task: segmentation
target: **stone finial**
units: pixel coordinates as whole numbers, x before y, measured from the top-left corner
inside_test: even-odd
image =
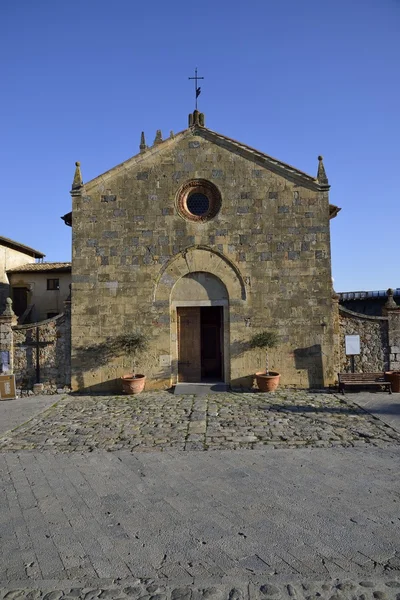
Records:
[[[389,288],[387,291],[388,300],[387,301],[384,306],[385,309],[398,309],[399,307],[395,301],[394,300],[394,294],[393,289]]]
[[[163,142],[162,135],[162,134],[161,130],[157,130],[156,135],[154,141],[154,145],[157,145]]]
[[[82,187],[83,183],[80,167],[80,162],[78,161],[74,164],[76,165],[73,182],[72,185],[72,191],[78,190]]]
[[[317,179],[320,184],[328,185],[328,180],[324,166],[323,162],[323,158],[321,155],[317,157],[319,162],[318,166]]]
[[[193,113],[189,114],[189,118],[188,123],[189,123],[189,127],[197,126],[204,127],[205,125],[205,118],[204,113],[201,113],[196,109]]]
[[[139,150],[140,148],[140,153],[143,153],[147,148],[146,142],[145,140],[145,136],[144,132],[141,132],[141,136]]]
[[[1,317],[9,318],[10,319],[14,319],[16,316],[12,308],[12,299],[8,297],[7,299],[6,297],[6,305],[4,310],[2,314],[1,313]]]

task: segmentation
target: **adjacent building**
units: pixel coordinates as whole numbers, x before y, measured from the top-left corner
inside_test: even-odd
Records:
[[[8,269],[7,274],[11,290],[10,295],[13,301],[13,309],[21,324],[36,322],[51,318],[63,312],[64,304],[70,293],[71,275],[71,263],[67,262],[59,263],[44,263],[29,263]]]
[[[0,311],[2,311],[4,307],[6,298],[11,296],[10,284],[7,272],[8,270],[28,264],[34,264],[37,260],[41,260],[46,256],[41,252],[8,238],[0,236]]]

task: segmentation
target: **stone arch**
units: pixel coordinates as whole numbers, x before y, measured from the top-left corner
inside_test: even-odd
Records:
[[[193,301],[193,302],[224,301],[228,304],[229,296],[226,287],[220,279],[211,273],[199,271],[185,275],[178,280],[171,291],[171,303],[184,301],[188,302]]]
[[[161,270],[155,285],[153,301],[158,303],[169,304],[171,292],[177,281],[186,275],[197,272],[209,273],[220,279],[225,286],[231,302],[240,300],[245,301],[247,298],[246,289],[243,278],[238,268],[226,257],[221,253],[207,247],[191,247],[183,251],[169,261]]]

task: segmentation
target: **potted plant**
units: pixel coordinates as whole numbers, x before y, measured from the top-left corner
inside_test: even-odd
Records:
[[[127,394],[136,394],[144,390],[146,375],[136,373],[136,360],[139,353],[145,351],[148,347],[148,340],[146,336],[139,332],[134,332],[134,333],[122,335],[117,338],[116,343],[118,344],[119,350],[130,357],[132,361],[132,373],[126,374],[121,377],[122,387],[123,392]]]
[[[269,331],[263,331],[251,337],[250,344],[251,348],[259,348],[265,350],[266,362],[266,367],[264,372],[258,372],[255,374],[259,390],[265,392],[270,391],[274,391],[278,386],[280,378],[280,373],[269,371],[268,349],[276,347],[278,344],[278,336],[275,332]]]

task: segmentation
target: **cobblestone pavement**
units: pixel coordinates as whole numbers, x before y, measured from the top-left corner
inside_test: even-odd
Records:
[[[174,396],[166,392],[144,393],[137,397],[63,397],[39,416],[0,437],[0,600],[120,599],[147,600],[340,600],[400,600],[400,500],[398,477],[400,458],[400,434],[356,406],[349,396],[279,390],[275,395],[222,393],[206,397]]]
[[[58,396],[45,395],[41,396],[31,396],[22,398],[18,398],[10,400],[0,400],[0,435],[26,422],[36,415],[40,414],[47,408],[54,404],[60,397]]]
[[[400,581],[396,579],[343,580],[309,581],[293,581],[289,583],[266,583],[259,585],[250,584],[241,582],[237,585],[192,586],[176,587],[167,586],[150,579],[137,579],[132,581],[120,582],[121,581],[105,582],[101,587],[98,583],[94,585],[76,586],[67,585],[64,589],[61,585],[54,589],[54,584],[41,589],[21,587],[9,588],[0,588],[0,600],[83,600],[119,600],[138,599],[151,600],[272,600],[325,600],[399,600],[400,594]]]
[[[187,396],[175,396],[167,392],[146,392],[134,397],[117,396],[113,397],[63,397],[55,406],[0,439],[0,450],[51,449],[64,452],[91,451],[95,449],[143,451],[155,451],[168,449],[187,450],[210,450],[248,448],[254,449],[270,445],[277,448],[350,446],[367,445],[382,447],[400,443],[400,434],[363,410],[349,399],[335,394],[280,390],[269,394],[231,392],[214,394],[205,397]]]

